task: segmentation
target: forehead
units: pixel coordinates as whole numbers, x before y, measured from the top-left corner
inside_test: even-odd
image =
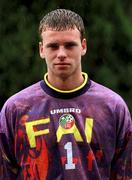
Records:
[[[80,31],[76,28],[72,29],[59,31],[50,29],[46,29],[46,30],[42,32],[41,36],[43,41],[45,42],[46,41],[58,41],[69,40],[73,41],[71,40],[80,40],[81,36]]]

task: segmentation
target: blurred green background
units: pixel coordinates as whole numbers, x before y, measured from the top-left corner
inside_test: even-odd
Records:
[[[84,20],[86,31],[88,49],[87,54],[82,61],[84,71],[88,72],[90,78],[97,82],[102,84],[110,88],[120,94],[126,102],[131,112],[132,112],[132,43],[132,1],[128,0],[110,0],[106,1],[102,0],[76,0],[72,1],[56,0],[31,0],[1,0],[0,3],[0,110],[7,98],[24,88],[38,81],[43,78],[43,75],[46,71],[46,67],[44,61],[40,59],[38,51],[38,44],[39,40],[38,31],[39,22],[46,13],[57,8],[63,8],[70,9],[80,14]]]

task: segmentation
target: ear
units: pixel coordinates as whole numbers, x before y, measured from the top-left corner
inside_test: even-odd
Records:
[[[41,58],[44,59],[45,58],[44,51],[43,43],[41,42],[39,42],[39,53]]]
[[[87,43],[85,38],[83,39],[81,45],[82,43],[82,51],[81,55],[84,56],[86,54],[87,48]]]

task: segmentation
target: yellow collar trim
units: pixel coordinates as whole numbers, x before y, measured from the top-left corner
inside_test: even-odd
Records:
[[[79,90],[83,88],[86,84],[88,80],[88,76],[87,73],[82,72],[82,74],[84,77],[84,81],[80,86],[76,88],[71,90],[68,90],[64,91],[66,90],[61,90],[54,87],[49,83],[47,79],[48,75],[48,74],[47,72],[44,76],[44,80],[47,85],[52,89],[58,92],[63,93],[71,93]]]

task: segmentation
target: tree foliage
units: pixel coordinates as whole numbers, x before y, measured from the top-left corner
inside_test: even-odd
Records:
[[[46,67],[44,61],[40,59],[38,51],[38,44],[39,40],[38,31],[39,22],[43,15],[52,10],[58,8],[63,8],[70,9],[78,13],[83,17],[86,29],[86,34],[88,49],[87,55],[83,58],[82,62],[84,71],[88,72],[90,78],[112,89],[121,95],[125,100],[132,111],[132,59],[131,61],[132,55],[132,5],[131,1],[112,0],[110,1],[86,0],[70,2],[66,1],[58,0],[53,1],[43,0],[22,1],[0,0],[0,37],[1,41],[0,46],[0,99],[1,97],[0,106],[2,106],[7,98],[20,90],[37,81],[43,78],[43,75],[46,71]]]

